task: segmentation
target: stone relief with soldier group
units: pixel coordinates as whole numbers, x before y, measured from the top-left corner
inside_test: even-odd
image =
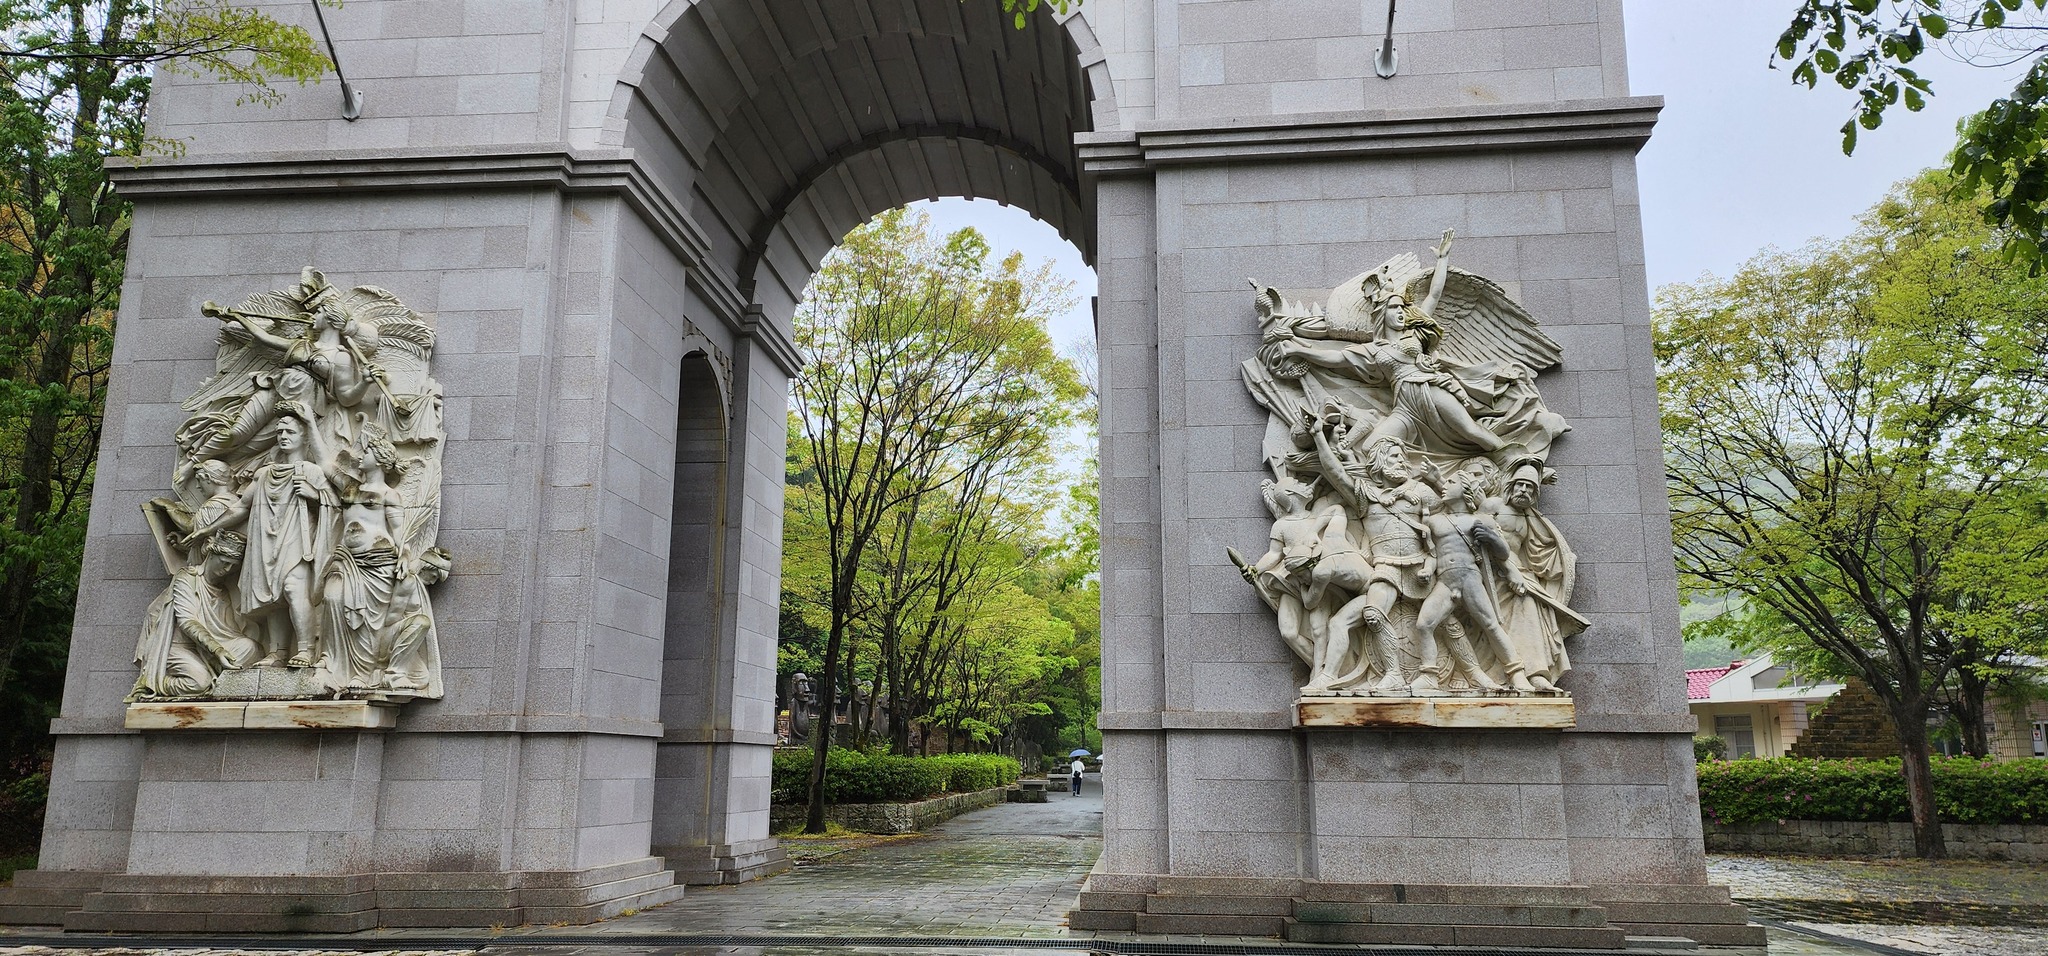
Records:
[[[438,545],[443,428],[441,388],[428,371],[436,334],[430,320],[375,286],[339,289],[308,267],[295,287],[252,295],[231,309],[205,302],[201,312],[220,321],[214,372],[181,407],[190,414],[175,433],[174,496],[153,499],[142,509],[172,581],[149,607],[135,655],[140,672],[129,701],[354,699],[386,702],[442,696],[440,657],[428,587],[448,577],[451,556]]]
[[[1564,698],[1563,679],[1571,667],[1565,643],[1588,623],[1571,608],[1576,556],[1538,502],[1556,474],[1546,463],[1553,443],[1571,427],[1544,404],[1534,376],[1559,364],[1563,349],[1495,282],[1449,266],[1452,236],[1447,230],[1431,268],[1406,253],[1338,286],[1323,304],[1296,303],[1253,281],[1260,337],[1256,357],[1242,363],[1243,378],[1253,398],[1270,413],[1263,453],[1272,475],[1261,487],[1273,520],[1268,551],[1250,560],[1233,548],[1229,556],[1277,617],[1279,637],[1308,667],[1301,698]]]

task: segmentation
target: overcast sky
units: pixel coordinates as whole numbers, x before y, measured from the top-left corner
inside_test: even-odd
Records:
[[[1855,216],[1882,197],[1890,185],[1940,161],[1953,142],[1956,120],[2010,89],[2020,71],[1971,69],[1928,54],[1919,64],[1935,83],[1935,96],[1920,114],[1897,109],[1880,129],[1864,133],[1854,157],[1841,155],[1839,127],[1850,115],[1851,95],[1831,85],[1812,91],[1792,85],[1788,69],[1767,69],[1771,49],[1796,3],[1792,0],[1625,0],[1632,90],[1636,95],[1661,95],[1666,106],[1639,163],[1648,272],[1652,288],[1712,273],[1725,276],[1765,247],[1798,248],[1814,238],[1840,236],[1853,229]],[[971,224],[984,232],[997,252],[1021,248],[1033,262],[1049,259],[1077,282],[1080,307],[1051,327],[1055,340],[1067,346],[1089,335],[1087,299],[1094,291],[1094,274],[1050,227],[1017,210],[986,201],[944,200],[926,205],[945,230]]]

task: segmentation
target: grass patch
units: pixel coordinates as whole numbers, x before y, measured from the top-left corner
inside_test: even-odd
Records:
[[[797,865],[803,866],[846,851],[861,849],[923,837],[920,833],[897,834],[871,834],[850,830],[838,823],[828,822],[826,834],[802,834],[800,828],[775,834],[790,860]]]
[[[807,834],[803,832],[803,824],[799,822],[791,827],[773,834],[777,839],[786,841],[795,840],[824,840],[863,835],[858,831],[850,830],[837,821],[827,821],[825,834]]]

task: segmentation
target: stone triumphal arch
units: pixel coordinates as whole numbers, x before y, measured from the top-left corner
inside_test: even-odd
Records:
[[[1619,1],[1416,0],[1399,5],[1395,61],[1374,68],[1386,8],[1359,0],[1097,0],[1015,30],[994,0],[355,0],[328,15],[341,65],[368,97],[351,121],[333,84],[293,91],[276,109],[241,106],[234,86],[160,77],[151,124],[185,151],[117,171],[135,211],[102,454],[40,866],[0,893],[0,919],[91,929],[230,930],[586,921],[785,866],[767,827],[791,313],[814,266],[843,233],[877,212],[926,196],[994,197],[1048,221],[1098,266],[1103,411],[1104,737],[1112,753],[1104,854],[1072,920],[1076,928],[1284,933],[1303,938],[1619,945],[1628,932],[1751,942],[1738,910],[1704,883],[1668,551],[1634,165],[1660,102],[1628,95]],[[1233,567],[1226,545],[1257,551],[1288,507],[1379,521],[1361,496],[1408,494],[1420,523],[1454,495],[1360,485],[1366,432],[1435,454],[1401,416],[1452,415],[1496,473],[1544,481],[1544,518],[1513,515],[1576,548],[1576,573],[1532,600],[1554,639],[1541,669],[1502,638],[1491,664],[1469,656],[1455,615],[1440,684],[1388,647],[1412,597],[1333,579],[1384,606],[1315,632],[1273,623],[1302,589],[1271,568]],[[1473,314],[1531,346],[1494,365],[1447,350]],[[1397,317],[1395,275],[1436,318],[1358,326],[1344,309]],[[1457,236],[1447,295],[1425,297],[1428,247]],[[1493,438],[1515,393],[1545,443]],[[1455,940],[1442,918],[1401,907],[1464,903]],[[1358,660],[1359,694],[1326,680]],[[1381,628],[1380,670],[1359,644]],[[1318,386],[1300,356],[1336,369]]]

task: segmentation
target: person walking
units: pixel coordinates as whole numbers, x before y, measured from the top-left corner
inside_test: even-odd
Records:
[[[1076,797],[1080,796],[1085,766],[1083,760],[1077,755],[1070,766],[1072,775],[1071,788],[1072,794]]]

